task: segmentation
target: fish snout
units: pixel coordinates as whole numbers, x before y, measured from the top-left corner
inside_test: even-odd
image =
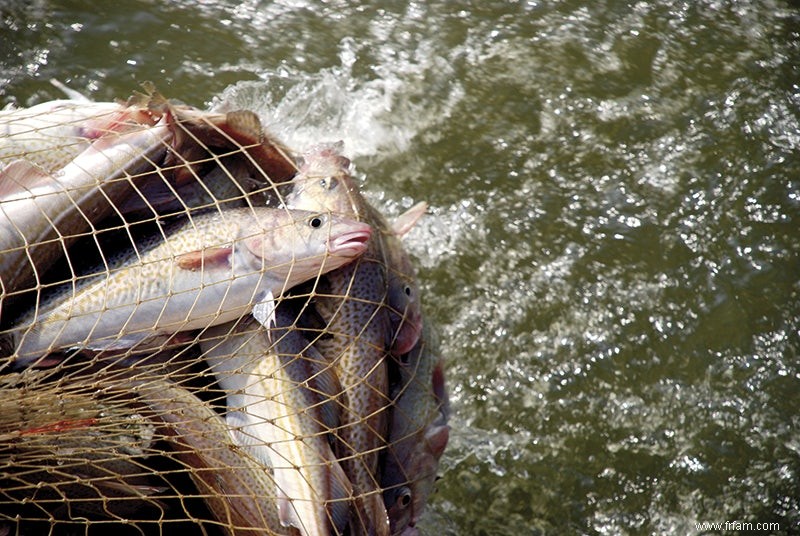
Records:
[[[365,223],[352,223],[347,230],[340,233],[331,235],[329,239],[328,248],[329,253],[333,255],[349,257],[355,257],[361,255],[366,251],[368,241],[372,234],[372,230],[371,226]]]
[[[394,339],[391,350],[393,355],[398,356],[402,356],[412,351],[415,347],[421,336],[423,319],[418,310],[408,309],[404,314],[394,335]]]

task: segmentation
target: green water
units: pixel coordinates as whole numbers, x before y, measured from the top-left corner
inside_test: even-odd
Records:
[[[53,76],[99,101],[128,96],[144,80],[153,80],[164,94],[197,106],[244,106],[257,110],[272,130],[298,150],[318,141],[343,139],[373,200],[393,215],[421,199],[430,202],[430,214],[406,241],[418,263],[428,317],[440,327],[447,363],[453,433],[422,528],[427,535],[630,534],[699,534],[697,523],[776,523],[765,534],[800,534],[800,65],[800,7],[782,1],[681,1],[379,2],[131,1],[115,3],[17,0],[0,6],[0,102],[25,105],[62,96],[46,81]]]

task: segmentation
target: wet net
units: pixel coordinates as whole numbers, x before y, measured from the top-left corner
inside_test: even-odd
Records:
[[[339,145],[318,145],[299,155],[268,135],[253,111],[208,112],[167,100],[150,88],[121,104],[60,100],[0,114],[0,534],[260,534],[412,534],[437,479],[438,462],[448,440],[447,405],[442,365],[433,331],[423,317],[415,271],[401,240],[426,208],[420,204],[390,223],[363,198]]]

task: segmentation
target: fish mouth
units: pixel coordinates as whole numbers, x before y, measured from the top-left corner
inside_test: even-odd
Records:
[[[330,254],[353,256],[363,253],[367,248],[367,243],[372,233],[371,227],[365,223],[354,228],[347,232],[339,234],[330,240],[329,248]]]

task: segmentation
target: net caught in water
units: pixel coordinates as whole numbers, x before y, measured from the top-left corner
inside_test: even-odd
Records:
[[[400,239],[426,210],[421,203],[390,223],[360,194],[340,145],[318,145],[299,156],[263,131],[257,115],[247,110],[213,114],[168,101],[149,88],[123,104],[57,100],[27,109],[0,111],[0,390],[0,532],[13,533],[166,534],[178,529],[196,534],[412,534],[434,485],[440,457],[448,441],[447,404],[442,364],[432,330],[423,317],[415,271]]]

